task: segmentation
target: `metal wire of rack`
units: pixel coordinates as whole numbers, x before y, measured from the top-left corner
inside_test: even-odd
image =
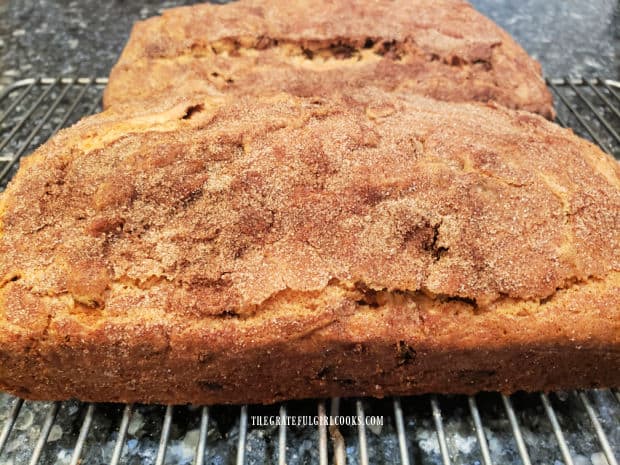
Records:
[[[365,465],[378,463],[423,464],[459,464],[549,463],[571,465],[617,465],[620,451],[620,391],[607,389],[564,393],[506,395],[486,393],[475,396],[421,396],[399,399],[339,399],[291,402],[272,406],[159,406],[27,401],[0,393],[0,465],[106,463],[113,465],[139,463],[161,465],[175,463],[252,465],[256,463]],[[103,78],[33,78],[16,82],[0,92],[0,191],[18,168],[19,160],[60,129],[100,109],[101,92],[107,81]],[[620,82],[602,79],[563,78],[546,81],[556,97],[557,122],[596,143],[616,158],[620,157]],[[374,417],[383,419],[383,425],[361,423],[355,426],[287,426],[287,420],[300,415]],[[254,424],[257,416],[278,419],[280,424]]]

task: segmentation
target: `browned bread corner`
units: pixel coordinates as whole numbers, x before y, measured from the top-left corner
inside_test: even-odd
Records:
[[[540,66],[502,29],[461,0],[400,0],[354,1],[306,0],[300,1],[243,0],[225,5],[204,4],[167,10],[160,16],[136,23],[119,60],[111,72],[104,98],[105,107],[124,102],[135,102],[173,93],[190,94],[197,91],[260,95],[280,91],[302,96],[328,95],[332,92],[345,92],[372,85],[391,91],[411,92],[449,101],[493,100],[508,107],[532,111],[551,119],[553,115],[552,98],[542,78]]]
[[[431,392],[511,391],[620,385],[620,169],[617,162],[586,141],[536,115],[491,105],[443,103],[421,97],[368,90],[361,97],[301,98],[287,95],[161,102],[130,117],[115,109],[87,118],[56,136],[26,159],[0,200],[0,389],[29,398],[178,403],[267,402],[302,397],[409,394]]]

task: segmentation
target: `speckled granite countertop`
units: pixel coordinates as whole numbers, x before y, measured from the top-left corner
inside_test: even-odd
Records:
[[[58,0],[0,0],[0,84],[28,76],[45,75],[52,76],[59,75],[106,76],[121,50],[134,21],[157,14],[160,9],[197,2],[180,0],[174,1],[84,0],[80,1]],[[582,75],[590,76],[598,75],[610,78],[620,78],[620,2],[616,0],[590,0],[586,2],[567,2],[563,0],[524,0],[520,1],[472,0],[476,7],[506,29],[523,45],[526,50],[541,62],[547,76]]]

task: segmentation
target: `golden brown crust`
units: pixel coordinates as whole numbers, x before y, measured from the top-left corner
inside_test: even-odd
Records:
[[[451,101],[494,100],[506,106],[539,113],[548,118],[553,118],[552,98],[541,76],[540,66],[506,33],[462,0],[373,1],[369,2],[339,1],[267,2],[263,0],[244,0],[223,6],[206,4],[167,10],[160,16],[137,23],[118,62],[112,70],[104,98],[105,106],[148,99],[173,92],[189,95],[197,91],[214,93],[255,94],[284,91],[303,96],[327,95],[334,91],[343,92],[372,84],[391,91],[411,92]]]
[[[481,388],[506,390],[617,384],[620,353],[620,169],[617,163],[591,144],[537,116],[492,105],[455,104],[367,89],[356,99],[346,96],[325,100],[284,95],[161,102],[127,118],[119,108],[86,119],[52,139],[26,160],[0,201],[0,387],[31,397],[105,399],[105,387],[115,386],[115,400],[182,402],[269,402],[287,397],[346,394],[380,395],[431,391],[468,392]],[[531,354],[527,372],[500,366]],[[270,386],[250,392],[238,387],[259,376]],[[347,368],[345,355],[360,344],[359,364]],[[497,368],[482,381],[471,364]],[[398,368],[411,349],[418,362]],[[233,370],[242,362],[251,366],[245,373]],[[71,357],[73,372],[62,371]]]

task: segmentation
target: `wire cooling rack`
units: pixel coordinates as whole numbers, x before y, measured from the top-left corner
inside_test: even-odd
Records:
[[[617,465],[620,451],[620,391],[603,390],[526,394],[522,393],[508,397],[493,392],[474,396],[423,396],[383,399],[336,399],[292,402],[270,406],[175,406],[102,404],[86,404],[78,402],[31,402],[0,393],[0,465],[45,464],[177,464],[250,465],[265,463],[282,465],[371,464],[484,464]],[[18,81],[0,92],[0,191],[17,169],[20,160],[57,131],[100,109],[101,92],[108,80],[97,78],[35,78]],[[618,159],[620,155],[620,82],[601,79],[548,79],[556,101],[557,121],[596,143]],[[383,420],[381,425],[362,422],[354,426],[286,426],[287,420],[299,416],[345,415]],[[278,419],[280,424],[257,424],[256,418]]]

